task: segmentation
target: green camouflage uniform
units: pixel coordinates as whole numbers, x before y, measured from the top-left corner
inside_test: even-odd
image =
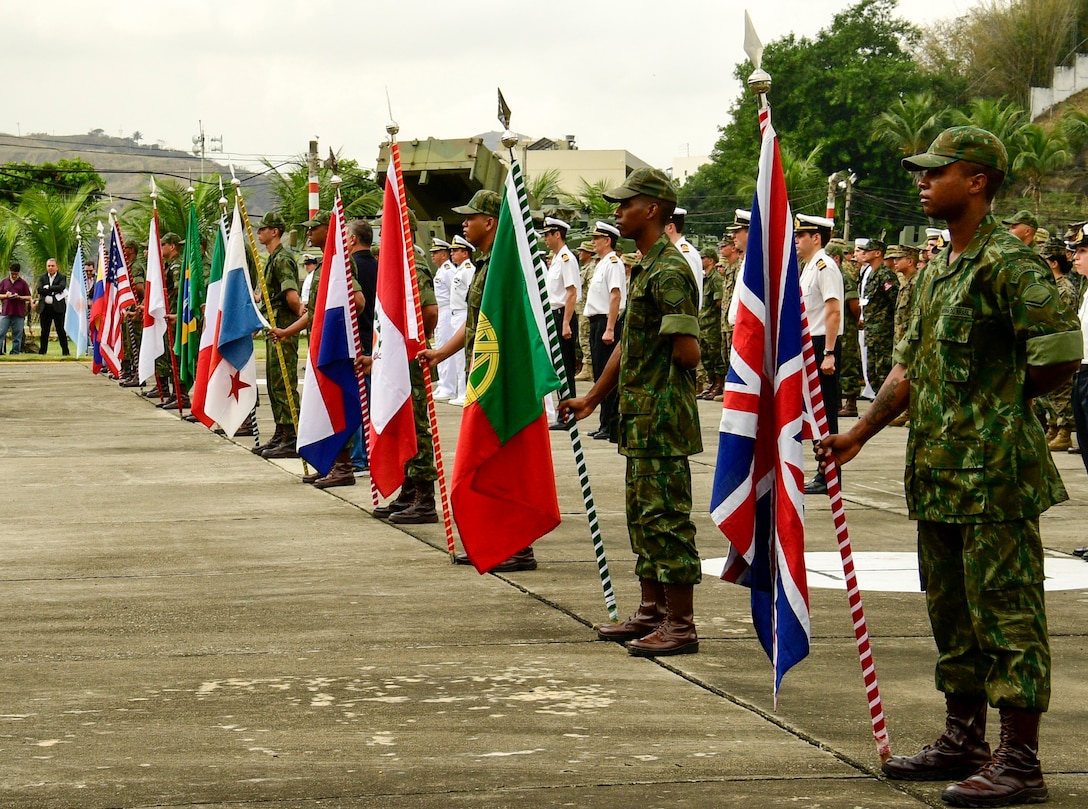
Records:
[[[1075,428],[1072,405],[1073,383],[1071,379],[1048,394],[1037,399],[1039,405],[1043,411],[1048,427],[1064,428],[1071,430]],[[1076,287],[1068,276],[1063,275],[1055,280],[1059,296],[1075,313],[1078,309],[1079,303]]]
[[[867,361],[868,379],[874,391],[878,391],[892,368],[892,356],[894,348],[894,319],[899,283],[896,273],[882,263],[871,269],[865,288],[866,301],[863,305],[864,328],[867,351]]]
[[[721,273],[715,268],[704,275],[703,292],[703,305],[699,314],[701,353],[703,368],[706,374],[712,378],[725,373],[721,344],[721,316],[723,285]]]
[[[428,482],[437,480],[432,434],[429,418],[422,366],[417,362],[411,361],[409,365],[414,419],[418,452],[405,463],[405,478],[420,482]],[[437,305],[433,282],[434,272],[426,261],[417,260],[416,265],[421,311],[424,307]]]
[[[481,256],[475,261],[476,271],[471,281],[467,295],[467,312],[465,326],[465,340],[466,366],[467,372],[471,373],[473,354],[473,345],[482,299],[484,286],[490,259],[490,253]]]
[[[855,301],[859,299],[856,269],[853,264],[844,261],[841,267],[844,286],[844,297],[842,317],[843,333],[840,340],[842,348],[841,358],[840,385],[841,394],[844,399],[851,402],[859,397],[863,389],[863,384],[858,323],[850,312],[850,301]]]
[[[177,297],[182,267],[182,260],[180,254],[176,259],[163,268],[164,291],[166,300],[167,314],[176,314]],[[173,385],[173,366],[171,358],[173,353],[174,329],[169,328],[164,336],[165,351],[156,359],[155,366],[157,376],[164,380],[170,380],[169,384]]]
[[[591,354],[589,342],[590,328],[588,317],[580,316],[578,322],[579,329],[578,336],[578,356],[584,367],[589,367]],[[598,259],[594,257],[580,268],[582,287],[580,300],[583,307],[588,294],[589,287],[593,277]]]
[[[952,268],[948,267],[948,248],[921,270],[906,338],[895,349],[895,360],[903,365],[910,383],[911,428],[906,457],[905,491],[911,518],[917,519],[921,580],[939,653],[935,684],[943,692],[964,697],[986,696],[993,706],[1045,711],[1050,697],[1050,659],[1043,590],[1043,553],[1038,527],[1039,514],[1068,497],[1046,446],[1042,427],[1030,412],[1024,392],[1028,366],[1045,366],[1077,360],[1083,353],[1078,319],[1046,280],[1051,273],[1034,253],[987,215]]]
[[[632,549],[638,557],[636,568],[637,577],[669,584],[697,584],[701,578],[701,567],[695,543],[695,526],[690,516],[692,499],[688,456],[702,450],[697,407],[695,370],[681,370],[673,360],[672,335],[687,335],[698,338],[697,289],[690,267],[678,249],[663,234],[631,272],[621,350],[618,386],[618,451],[627,457],[626,482],[626,511]]]
[[[906,334],[910,321],[913,293],[920,272],[916,271],[913,275],[903,281],[900,287],[896,302],[894,322],[895,340],[896,346]]]
[[[721,324],[721,351],[724,367],[727,371],[729,366],[731,350],[733,325],[728,322],[728,314],[738,275],[743,265],[743,260],[738,258],[734,263],[726,265],[722,273],[722,291]]]
[[[286,373],[285,378],[276,347],[270,336],[265,341],[266,354],[265,358],[268,395],[274,420],[277,425],[293,425],[295,421],[292,417],[292,403],[297,418],[298,399],[297,380],[299,337],[295,335],[279,341]],[[271,326],[278,328],[287,328],[299,317],[287,304],[288,291],[299,289],[298,270],[294,256],[281,244],[269,256],[265,265],[265,276],[270,299],[264,303],[264,311]]]

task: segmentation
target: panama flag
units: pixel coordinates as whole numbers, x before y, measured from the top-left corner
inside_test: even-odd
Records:
[[[394,141],[391,146],[391,157],[384,191],[381,236],[376,289],[370,417],[369,458],[372,482],[383,496],[390,496],[404,481],[403,464],[417,452],[409,364],[426,344],[421,329],[414,289],[415,262],[406,202],[404,198],[398,144]]]
[[[209,428],[213,426],[214,421],[208,417],[204,411],[212,351],[212,347],[215,342],[219,323],[220,303],[227,238],[225,221],[221,216],[214,247],[205,304],[203,329],[201,333],[195,380],[190,393],[192,414]]]
[[[793,236],[793,220],[788,201],[776,134],[768,121],[763,137],[747,255],[734,295],[740,295],[729,371],[725,388],[718,455],[711,501],[711,515],[731,543],[722,579],[750,586],[752,611],[757,636],[774,665],[776,697],[784,673],[808,654],[810,634],[809,602],[804,562],[803,465],[804,380],[802,350],[802,314],[798,267]]]
[[[78,245],[69,280],[69,296],[64,325],[66,333],[74,341],[75,357],[84,356],[88,351],[89,335],[89,325],[88,320],[89,306],[83,268],[83,257],[81,241]]]
[[[520,551],[560,524],[549,429],[541,400],[561,386],[543,338],[543,309],[528,239],[531,218],[518,164],[509,172],[485,283],[473,351],[473,358],[452,479],[452,509],[467,555],[481,574]]]
[[[356,317],[346,253],[342,207],[337,203],[324,247],[323,261],[314,311],[311,315],[307,365],[300,409],[297,445],[298,454],[324,475],[329,472],[337,455],[361,424],[362,416],[359,383],[354,366],[356,357],[353,321]]]
[[[124,257],[121,237],[117,221],[111,212],[110,218],[111,230],[109,245],[108,262],[105,277],[105,303],[101,320],[100,349],[102,360],[113,375],[119,377],[121,373],[121,363],[124,356],[124,345],[122,329],[124,311],[135,304],[136,300],[131,287],[127,263]]]
[[[253,332],[269,326],[256,308],[250,283],[244,240],[245,236],[238,205],[236,201],[226,250],[217,336],[210,349],[208,385],[203,409],[206,417],[219,424],[228,437],[232,437],[257,403],[257,379],[253,340]]]
[[[154,211],[149,227],[147,269],[145,287],[144,314],[142,324],[142,336],[139,359],[138,372],[140,381],[144,382],[155,374],[155,361],[165,352],[164,337],[167,331],[167,305],[157,211]]]

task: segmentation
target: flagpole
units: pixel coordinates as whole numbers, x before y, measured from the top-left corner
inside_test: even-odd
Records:
[[[341,176],[333,174],[330,181],[334,190],[334,213],[339,223],[338,228],[340,233],[341,249],[345,259],[344,269],[351,310],[350,324],[356,357],[355,370],[360,392],[361,422],[361,432],[362,440],[368,451],[367,455],[369,463],[369,448],[367,444],[369,438],[370,420],[370,409],[366,386],[366,375],[358,361],[362,354],[359,314],[354,293],[354,274],[352,270],[352,261],[346,247],[346,222],[340,189],[342,181]],[[371,498],[373,506],[378,507],[380,500],[376,483],[371,476],[370,481]]]
[[[547,297],[544,262],[533,224],[523,177],[514,149],[518,138],[509,130],[510,110],[499,90],[500,121],[505,127],[501,142],[509,150],[510,168],[519,203],[521,217],[526,230],[546,326],[551,361],[560,381],[559,396],[561,400],[571,398],[572,394],[563,361],[558,332],[552,319],[547,313]],[[575,461],[606,607],[611,622],[619,620],[617,606],[583,449],[576,419],[570,419],[567,426]]]
[[[271,299],[264,268],[259,256],[257,242],[250,223],[243,195],[240,190],[240,182],[236,177],[232,177],[232,184],[234,188],[242,222],[252,253],[258,279],[268,315],[271,321],[271,327],[274,327],[274,316],[271,309]],[[293,427],[297,436],[298,422],[298,414],[297,405],[291,390],[285,386],[286,396]],[[271,340],[284,381],[288,378],[286,363],[282,347],[277,340]],[[304,475],[309,475],[309,468],[306,461],[302,458],[303,471]],[[266,367],[268,361],[266,355]]]
[[[844,572],[847,595],[871,718],[874,739],[882,762],[891,756],[890,746],[861,594],[857,581],[852,549],[843,503],[838,469],[833,456],[828,456],[825,466],[825,473],[836,537]],[[748,80],[749,89],[757,95],[760,132],[762,138],[770,122],[770,108],[767,95],[771,85],[771,76],[761,68],[762,45],[756,35],[749,15],[745,11],[745,50],[755,68]],[[801,306],[802,355],[817,436],[821,440],[827,437],[827,421],[817,365],[802,296]]]
[[[390,141],[390,158],[395,166],[394,176],[396,180],[399,203],[401,208],[400,217],[406,254],[412,286],[413,306],[416,316],[418,333],[422,341],[426,340],[425,330],[420,303],[419,288],[415,262],[414,243],[410,226],[398,145],[396,135],[399,131],[399,125],[391,119],[386,128]],[[431,366],[425,361],[419,361],[423,376],[428,418],[431,430],[435,464],[449,556],[452,564],[455,560],[455,548],[451,509],[441,449],[437,418],[432,389]]]

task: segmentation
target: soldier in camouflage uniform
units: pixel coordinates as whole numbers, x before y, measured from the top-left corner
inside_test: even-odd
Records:
[[[432,367],[462,349],[466,355],[466,367],[471,371],[475,333],[502,201],[501,197],[493,191],[483,190],[476,192],[467,204],[452,209],[465,217],[462,229],[464,238],[477,249],[476,271],[470,284],[467,298],[468,310],[465,322],[443,346],[421,352],[419,357],[426,360]],[[532,545],[492,568],[490,572],[506,572],[534,570],[537,566]],[[465,553],[455,555],[456,564],[472,565],[471,561]]]
[[[156,388],[147,392],[143,395],[149,398],[158,398],[162,394],[166,400],[160,406],[169,405],[176,397],[171,393],[173,379],[173,347],[176,316],[177,293],[182,264],[181,251],[184,241],[176,233],[168,232],[160,237],[167,329],[164,338],[165,349],[155,361]]]
[[[862,391],[860,346],[858,339],[858,322],[860,318],[860,304],[858,299],[857,278],[857,271],[852,262],[846,259],[846,242],[840,238],[831,238],[825,250],[838,263],[843,278],[844,294],[843,333],[841,342],[842,364],[840,375],[840,390],[842,398],[838,412],[839,417],[857,417],[856,400]],[[824,406],[834,406],[833,402]]]
[[[919,278],[908,331],[895,353],[896,364],[868,411],[848,433],[830,437],[816,449],[819,458],[832,451],[840,464],[848,461],[910,401],[912,418],[904,483],[910,516],[918,521],[919,567],[937,649],[936,686],[946,695],[946,733],[915,756],[890,758],[881,767],[889,778],[916,780],[966,779],[947,788],[941,798],[957,806],[997,806],[1045,800],[1047,792],[1037,755],[1039,721],[1050,700],[1050,657],[1043,589],[1043,554],[1038,515],[1068,497],[1045,445],[1043,429],[1027,408],[1029,399],[1058,387],[1079,365],[1083,349],[1078,319],[1060,300],[1038,255],[1002,228],[989,209],[1008,168],[1006,149],[994,135],[976,127],[962,126],[942,131],[926,153],[903,159],[904,168],[919,173],[918,185],[925,215],[948,221],[952,245],[931,260]],[[988,702],[1001,710],[1000,746],[992,754],[984,736]]]
[[[619,203],[615,219],[623,237],[633,239],[644,257],[632,268],[627,307],[627,326],[622,335],[620,351],[613,353],[603,373],[587,395],[561,403],[560,411],[584,420],[614,387],[619,391],[618,450],[627,457],[626,504],[628,527],[642,593],[639,610],[624,622],[597,627],[602,640],[626,641],[630,653],[646,657],[698,652],[698,640],[692,609],[693,588],[702,579],[691,512],[692,501],[689,456],[702,450],[696,399],[695,369],[699,362],[698,291],[689,265],[663,231],[676,203],[676,192],[665,174],[656,169],[638,169],[619,187],[606,192],[605,199]]]
[[[1073,389],[1073,382],[1069,381],[1047,395],[1039,397],[1036,401],[1043,411],[1046,418],[1048,447],[1051,452],[1064,452],[1072,448],[1071,431],[1075,428],[1072,403]],[[1041,254],[1051,270],[1060,298],[1075,312],[1079,305],[1079,297],[1070,275],[1072,265],[1067,252],[1065,242],[1055,237],[1045,244]]]
[[[265,356],[268,396],[275,424],[275,433],[268,443],[254,448],[253,452],[268,458],[296,458],[296,434],[298,407],[298,333],[285,333],[302,314],[303,306],[299,293],[298,267],[294,257],[280,241],[286,229],[286,222],[280,213],[272,211],[265,214],[258,226],[257,239],[269,252],[264,268],[265,286],[270,299],[261,301],[266,317],[271,327],[265,343],[266,352]]]
[[[119,383],[121,387],[140,387],[142,382],[138,379],[138,359],[142,337],[142,322],[146,275],[146,263],[142,255],[143,245],[134,236],[124,241],[124,254],[129,273],[131,287],[137,303],[124,313],[122,324],[125,352],[122,364],[122,378]]]
[[[711,248],[707,248],[702,251],[702,259],[704,272],[703,283],[703,303],[699,313],[700,333],[700,344],[703,368],[707,378],[707,387],[697,398],[711,400],[723,390],[726,369],[724,363],[721,344],[721,313],[723,293],[722,275],[717,265],[718,252]]]
[[[861,307],[861,320],[858,328],[864,331],[867,361],[866,366],[867,380],[873,391],[877,391],[891,369],[894,344],[894,314],[899,285],[895,272],[885,265],[884,244],[871,238],[865,254],[868,266],[862,268],[858,282],[859,300]]]
[[[577,381],[592,380],[592,374],[590,346],[589,340],[590,330],[588,318],[580,317],[579,322],[579,332],[577,350],[577,362],[581,365],[581,369],[576,376]],[[584,301],[595,272],[597,258],[591,241],[582,241],[578,249],[578,257],[580,268],[580,275],[582,287],[580,299]]]
[[[733,303],[733,294],[737,279],[743,268],[750,222],[750,211],[736,209],[734,221],[726,229],[726,238],[730,240],[734,251],[732,260],[725,268],[722,274],[723,286],[723,303],[721,313],[722,343],[722,354],[725,367],[729,367],[732,342],[732,334],[736,308]],[[720,393],[713,397],[713,401],[721,401],[724,396]]]
[[[895,327],[894,346],[898,344],[906,335],[913,303],[913,292],[918,273],[917,263],[920,252],[918,248],[907,245],[898,245],[889,249],[888,256],[893,257],[895,270],[902,278],[897,298],[894,322]],[[909,422],[909,408],[890,422],[888,426],[907,426]]]

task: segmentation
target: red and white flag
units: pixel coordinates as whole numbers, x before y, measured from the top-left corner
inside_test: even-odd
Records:
[[[384,193],[381,234],[381,248],[379,253],[374,328],[369,455],[372,481],[383,496],[390,496],[404,481],[404,465],[417,451],[411,392],[409,364],[425,345],[425,338],[421,332],[413,282],[415,271],[414,255],[406,201],[401,196],[399,144],[393,142]]]
[[[112,212],[110,218],[111,233],[107,269],[105,279],[105,305],[100,342],[101,355],[106,365],[114,376],[121,376],[121,364],[124,357],[123,323],[124,311],[137,303],[131,286],[130,278],[118,224]]]
[[[145,285],[144,313],[142,327],[143,331],[138,366],[139,381],[144,382],[155,374],[155,361],[165,352],[164,339],[167,329],[167,306],[157,213],[153,214],[149,227],[147,269]]]

